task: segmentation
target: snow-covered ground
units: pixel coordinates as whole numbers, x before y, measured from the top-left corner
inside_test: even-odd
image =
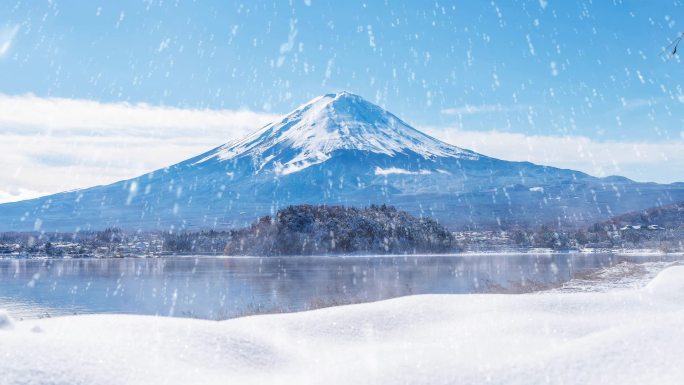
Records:
[[[309,312],[249,317],[218,322],[201,320],[127,315],[89,315],[14,322],[5,314],[0,314],[0,384],[366,384],[664,384],[681,384],[684,371],[684,266],[672,266],[664,269],[644,287],[586,292],[564,292],[554,291],[517,295],[480,294],[476,295],[426,295],[406,297],[380,302],[323,309]]]
[[[576,274],[576,277],[564,283],[559,287],[552,290],[559,292],[587,292],[610,291],[617,289],[640,288],[658,275],[663,269],[678,264],[679,262],[658,261],[660,262],[646,262],[640,263],[622,262],[607,268],[591,271],[585,274]]]

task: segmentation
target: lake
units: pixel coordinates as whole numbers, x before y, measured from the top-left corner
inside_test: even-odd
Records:
[[[121,313],[223,319],[253,314],[303,310],[342,304],[373,301],[414,294],[451,293],[519,293],[557,287],[573,278],[623,262],[647,262],[672,261],[682,257],[660,255],[652,256],[626,256],[570,253],[566,254],[549,254],[368,257],[318,257],[240,258],[187,257],[108,259],[0,259],[0,308],[6,308],[14,318],[33,318],[72,314],[99,313]]]

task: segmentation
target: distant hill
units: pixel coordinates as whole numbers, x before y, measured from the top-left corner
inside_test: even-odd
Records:
[[[456,244],[452,234],[434,220],[427,218],[418,218],[389,206],[372,206],[362,209],[338,206],[324,206],[298,205],[279,210],[275,217],[266,216],[261,218],[250,227],[233,232],[231,242],[226,246],[225,253],[231,255],[294,255],[367,253],[380,254],[441,253],[455,250]]]
[[[656,225],[668,229],[675,229],[684,228],[684,202],[680,202],[674,204],[663,206],[649,208],[644,210],[636,211],[620,215],[610,219],[607,223],[613,224],[617,227],[628,225],[641,225],[645,226],[652,225]]]

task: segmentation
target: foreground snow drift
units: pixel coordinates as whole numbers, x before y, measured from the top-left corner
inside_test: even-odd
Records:
[[[556,383],[571,384],[680,384],[684,372],[684,266],[674,266],[663,271],[644,289],[594,293],[548,293],[516,295],[430,295],[407,297],[381,302],[332,308],[301,313],[250,317],[219,322],[199,320],[120,315],[93,315],[15,322],[4,316],[0,333],[0,384],[206,384],[219,383],[248,384],[280,383],[285,384],[360,384],[438,384],[471,383],[526,384]]]

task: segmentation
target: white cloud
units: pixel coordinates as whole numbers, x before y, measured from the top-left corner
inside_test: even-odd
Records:
[[[31,95],[11,96],[0,94],[0,128],[17,132],[32,133],[37,130],[43,132],[64,132],[74,134],[85,134],[97,136],[119,136],[123,134],[137,136],[186,136],[190,130],[196,134],[209,135],[238,133],[243,134],[274,119],[275,115],[258,113],[248,110],[222,110],[192,109],[152,106],[146,104],[112,103],[102,103],[95,101],[60,98],[44,98]]]
[[[519,105],[507,106],[502,105],[498,104],[494,105],[470,105],[466,104],[466,105],[459,107],[450,108],[442,109],[441,113],[445,115],[471,115],[489,113],[512,112],[525,110],[529,107]]]
[[[422,127],[424,131],[446,142],[490,156],[506,160],[525,161],[558,167],[579,170],[597,176],[621,175],[640,181],[651,181],[665,183],[684,181],[684,146],[684,138],[661,143],[615,141],[599,142],[583,136],[557,136],[529,135],[496,131],[469,131],[458,128],[430,127]]]
[[[623,108],[627,110],[631,110],[640,108],[645,107],[651,107],[655,105],[657,101],[653,98],[648,99],[644,98],[630,99],[621,98],[620,100]]]
[[[277,67],[281,67],[284,63],[286,56],[289,52],[293,50],[298,32],[296,27],[297,21],[296,19],[290,19],[290,29],[288,34],[288,38],[286,42],[280,45],[280,55],[277,60]]]
[[[0,28],[0,57],[4,56],[10,49],[15,37],[19,30],[19,25],[12,25],[14,26]]]
[[[21,200],[56,192],[112,182],[131,177],[181,161],[250,132],[274,120],[276,115],[243,110],[208,110],[184,109],[124,103],[101,103],[93,101],[58,98],[42,98],[30,95],[10,96],[0,94],[0,160],[3,170],[0,174],[0,202]]]

